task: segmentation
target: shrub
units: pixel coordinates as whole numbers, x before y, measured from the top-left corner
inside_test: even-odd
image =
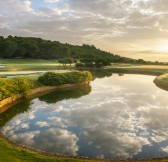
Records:
[[[75,67],[80,68],[81,67],[85,67],[85,64],[81,63],[76,63]]]
[[[60,73],[48,72],[38,78],[38,81],[42,84],[48,86],[53,86],[65,84],[79,84],[85,82],[90,82],[88,81],[92,80],[92,76],[90,72],[86,71],[73,71],[75,72]]]
[[[31,82],[25,78],[21,77],[15,77],[17,78],[4,79],[0,78],[0,100],[2,100],[8,97],[10,97],[17,94],[23,93],[25,94],[32,89],[33,86]]]

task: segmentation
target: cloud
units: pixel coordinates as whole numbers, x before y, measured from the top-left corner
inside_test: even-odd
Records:
[[[47,3],[52,3],[59,2],[61,0],[43,0]]]
[[[141,0],[137,1],[133,0],[91,0],[93,1],[85,0],[86,1],[78,0],[44,0],[45,4],[40,8],[40,2],[36,4],[36,9],[33,8],[34,1],[28,0],[8,0],[6,1],[0,1],[0,32],[5,36],[9,35],[28,36],[32,36],[41,37],[46,39],[57,40],[74,44],[80,44],[84,43],[93,44],[104,50],[125,55],[129,55],[130,50],[136,52],[140,50],[156,51],[158,49],[153,49],[160,40],[166,40],[168,35],[167,29],[168,25],[167,21],[167,10],[168,2],[164,0],[159,1],[155,0]],[[130,54],[131,57],[136,57],[145,56],[145,54],[139,56]],[[120,51],[121,47],[125,51]],[[160,58],[167,57],[165,56],[160,56]],[[131,47],[136,46],[136,49]],[[151,59],[152,56],[148,55]]]
[[[50,125],[46,122],[39,121],[38,123],[37,121],[35,125],[41,127],[48,127]]]
[[[68,120],[58,117],[49,117],[48,120],[49,120],[48,123],[50,126],[55,126],[63,128],[67,128],[68,123],[69,124]]]
[[[143,145],[149,144],[149,143],[146,139],[141,137],[131,136],[130,135],[126,133],[122,133],[116,132],[116,133],[109,131],[105,129],[104,128],[102,132],[102,128],[94,128],[96,129],[91,129],[86,131],[86,133],[83,133],[83,138],[96,150],[100,150],[97,152],[102,152],[100,153],[109,157],[118,158],[128,158],[135,154],[142,151],[141,150]]]
[[[20,125],[20,129],[28,129],[29,128],[29,124],[25,123],[23,123]]]
[[[161,147],[161,151],[163,151],[167,153],[168,153],[168,147]]]
[[[13,140],[21,144],[40,149],[44,151],[53,152],[58,154],[75,156],[76,154],[77,156],[78,147],[76,143],[77,143],[78,139],[75,134],[72,134],[72,133],[62,129],[56,128],[48,128],[50,129],[46,129],[43,131],[35,131],[23,133],[15,134],[11,134],[10,137]]]
[[[168,140],[168,108],[166,96],[167,92],[160,90],[153,84],[151,84],[154,77],[150,76],[146,77],[142,75],[125,75],[121,77],[114,75],[110,78],[96,79],[92,86],[92,91],[89,95],[76,99],[63,100],[52,104],[35,99],[31,102],[31,111],[19,115],[15,117],[3,127],[3,133],[11,138],[24,143],[24,138],[26,138],[26,144],[45,150],[62,154],[74,155],[81,154],[85,156],[90,156],[102,158],[127,158],[135,155],[140,156],[144,153],[144,145],[146,149],[153,148],[157,145],[157,151],[166,152],[162,144]],[[29,118],[29,114],[34,114],[36,118]],[[86,148],[95,150],[93,151],[86,152]]]
[[[0,3],[0,14],[10,14],[8,15],[18,14],[24,12],[28,12],[32,11],[31,4],[32,3],[28,0],[21,0],[23,1],[17,0],[9,0],[3,1],[1,0]]]
[[[32,146],[34,143],[34,139],[33,138],[40,133],[38,132],[40,131],[32,131],[32,132],[16,134],[10,135],[10,138],[15,141],[21,144],[27,145],[28,146]]]
[[[66,130],[61,129],[57,128],[49,128],[42,132],[37,136],[34,139],[34,145],[39,147],[40,149],[50,151],[48,152],[53,152],[66,155],[73,155],[73,156],[77,155],[78,148],[77,143],[78,139],[76,135]]]

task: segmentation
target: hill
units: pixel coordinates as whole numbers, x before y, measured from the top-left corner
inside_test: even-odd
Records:
[[[137,60],[129,58],[118,56],[120,55],[114,55],[114,54],[97,49],[94,45],[90,45],[84,44],[80,46],[78,45],[71,45],[66,43],[64,44],[57,41],[44,40],[40,38],[29,37],[25,37],[9,36],[6,39],[2,36],[0,36],[0,58],[7,59],[11,59],[18,58],[23,59],[27,58],[32,59],[61,59],[65,58],[82,59],[101,60],[107,61],[111,63],[117,63],[146,64],[161,64],[163,63],[155,62],[156,63],[151,62],[147,62],[142,59]]]

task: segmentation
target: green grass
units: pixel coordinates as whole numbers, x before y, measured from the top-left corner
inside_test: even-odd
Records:
[[[53,59],[51,60],[36,59],[0,59],[0,64],[38,64],[36,63],[41,64],[58,64],[58,61]]]
[[[30,70],[40,70],[38,71],[44,70],[48,70],[65,69],[69,69],[74,67],[74,65],[73,64],[71,68],[70,65],[67,65],[66,67],[61,64],[58,63],[58,60],[53,59],[51,60],[34,59],[0,59],[0,65],[2,65],[6,67],[4,68],[0,68],[0,71],[13,71]]]
[[[41,155],[37,153],[26,150],[16,146],[14,146],[10,144],[4,139],[1,136],[0,139],[0,162],[96,162],[96,160],[92,160],[78,159],[69,158],[63,157],[65,158],[57,157],[52,157]],[[144,159],[142,160],[135,160],[132,162],[168,162],[168,160],[166,159],[144,160]],[[100,160],[98,161],[102,161],[104,160]],[[128,161],[127,159],[126,161]],[[121,162],[123,162],[122,160]]]
[[[89,160],[83,160],[67,158],[51,157],[44,156],[21,148],[12,146],[12,145],[5,141],[4,139],[0,138],[0,162],[76,162],[81,161],[86,162]]]
[[[153,75],[158,75],[156,76],[161,75],[167,73],[168,73],[168,66],[164,66],[150,65],[141,65],[137,66],[133,65],[121,66],[121,65],[117,67],[116,65],[114,66],[110,66],[103,68],[106,69],[111,70],[113,73],[113,71],[116,72],[121,73],[119,72],[128,73],[146,74]]]
[[[154,81],[155,85],[162,89],[168,91],[168,66],[158,65],[160,66],[156,65],[142,65],[134,66],[130,65],[128,66],[122,66],[124,67],[120,66],[119,67],[115,66],[109,66],[104,68],[108,70],[110,70],[113,74],[113,72],[116,73],[126,73],[139,74],[152,75],[157,76]]]
[[[156,78],[164,82],[168,83],[168,73],[161,75]]]
[[[0,162],[83,162],[93,162],[96,160],[88,160],[76,159],[68,158],[50,157],[44,156],[37,153],[26,150],[19,147],[14,146],[9,143],[4,139],[0,136]],[[8,71],[12,70],[16,71],[21,70],[42,70],[46,69],[53,70],[59,70],[60,65],[58,64],[56,60],[51,60],[53,61],[47,60],[20,60],[16,59],[18,60],[5,60],[1,61],[0,59],[0,65],[1,63],[6,65],[6,67],[4,71]],[[116,66],[111,66],[104,68],[110,70],[112,71],[110,72],[127,73],[138,73],[156,75],[163,75],[159,77],[161,78],[160,79],[167,83],[168,83],[168,74],[164,73],[168,73],[168,66],[153,66],[144,65],[140,66],[124,65],[118,65],[120,66],[114,65]],[[168,162],[168,159],[144,160],[136,160],[133,162]],[[37,76],[28,76],[28,77],[32,82],[36,82]],[[3,70],[0,69],[0,71],[3,71]]]

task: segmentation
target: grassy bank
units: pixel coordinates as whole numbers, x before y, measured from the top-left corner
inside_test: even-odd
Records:
[[[139,74],[154,75],[156,76],[164,74],[168,72],[168,66],[153,66],[147,65],[149,66],[145,66],[141,65],[143,66],[133,66],[115,67],[111,66],[103,68],[105,69],[113,71],[111,72],[120,73],[126,73]]]
[[[155,85],[162,89],[166,90],[167,92],[168,90],[168,73],[167,73],[160,75],[156,77],[154,81]]]
[[[113,66],[106,67],[103,69],[106,69],[112,72],[113,73],[122,73],[135,74],[139,74],[152,75],[157,76],[154,81],[155,85],[164,90],[168,91],[168,66],[165,66],[161,65],[163,66],[158,65],[160,66],[154,65],[144,65],[134,66],[128,65],[130,66],[126,65],[128,66],[119,66],[121,67]]]
[[[156,78],[157,79],[165,83],[168,83],[168,73],[161,75]]]
[[[12,145],[4,139],[1,136],[0,138],[0,154],[1,152],[0,161],[3,162],[39,162],[92,162],[101,161],[103,162],[105,160],[94,160],[80,159],[64,157],[53,157],[39,154],[39,153],[34,152]],[[157,159],[147,160],[144,159],[140,160],[115,160],[112,162],[130,162],[128,161],[137,162],[168,162],[168,159]]]
[[[71,72],[59,73],[49,72],[45,73],[42,75],[38,77],[22,77],[4,78],[0,78],[0,113],[4,112],[4,111],[10,107],[10,104],[12,104],[16,102],[21,99],[38,95],[39,94],[58,89],[61,89],[71,87],[75,87],[81,85],[85,85],[89,83],[92,79],[92,76],[90,72],[86,71],[75,71]]]
[[[0,154],[1,152],[0,161],[3,162],[38,162],[66,162],[64,161],[76,162],[81,161],[86,162],[89,160],[83,160],[68,158],[50,157],[45,156],[34,152],[29,151],[19,147],[11,145],[11,144],[1,137],[0,138]]]
[[[58,63],[58,60],[53,60],[55,59],[50,60],[36,59],[0,59],[0,69],[1,73],[3,71],[19,71],[23,70],[28,71],[33,70],[31,71],[36,70],[37,71],[50,70],[56,70],[65,69],[69,69],[74,67],[74,65],[70,66],[71,65],[63,66],[62,64]]]
[[[35,161],[44,162],[66,162],[64,161],[71,162],[76,162],[80,161],[87,162],[87,161],[94,162],[95,160],[76,159],[63,157],[49,157],[45,155],[41,155],[37,153],[27,150],[24,149],[11,144],[1,137],[0,138],[0,152],[2,156],[0,156],[0,161],[5,162],[9,161],[20,162],[37,162]],[[108,69],[112,74],[113,72],[118,73],[126,73],[141,74],[154,75],[158,76],[157,79],[164,82],[167,86],[168,88],[168,74],[166,74],[168,71],[168,67],[166,66],[157,66],[153,67],[149,66],[127,66],[125,67],[108,67],[104,69]],[[168,159],[158,159],[148,160],[142,159],[144,160],[133,160],[135,162],[168,162]],[[132,160],[122,160],[127,162]],[[116,160],[119,162],[121,160]]]
[[[46,91],[55,89],[66,88],[87,83],[92,79],[91,73],[84,71],[86,72],[73,71],[75,72],[59,73],[49,72],[37,78],[37,77],[34,78],[30,77],[28,78],[24,77],[20,77],[5,79],[7,78],[1,78],[0,81],[1,89],[4,91],[0,91],[1,100],[0,102],[6,101],[8,102],[5,102],[6,105],[15,103],[15,99],[18,100],[18,97],[14,97],[19,95],[19,99],[22,98],[25,92],[32,95],[43,93]],[[47,162],[54,161],[73,161],[78,162],[76,161],[82,161],[78,159],[68,158],[50,157],[44,156],[34,152],[16,146],[15,143],[12,143],[1,135],[0,138],[0,151],[1,155],[0,157],[0,161],[5,162],[10,161],[8,162],[15,161],[13,162],[29,161],[33,162],[34,161],[43,161]],[[49,77],[49,81],[47,78],[47,83],[45,77]],[[31,84],[30,88],[26,85],[28,85]],[[81,160],[84,161],[88,161],[86,160]],[[47,86],[44,85],[47,84]],[[1,102],[0,105],[1,107]]]

